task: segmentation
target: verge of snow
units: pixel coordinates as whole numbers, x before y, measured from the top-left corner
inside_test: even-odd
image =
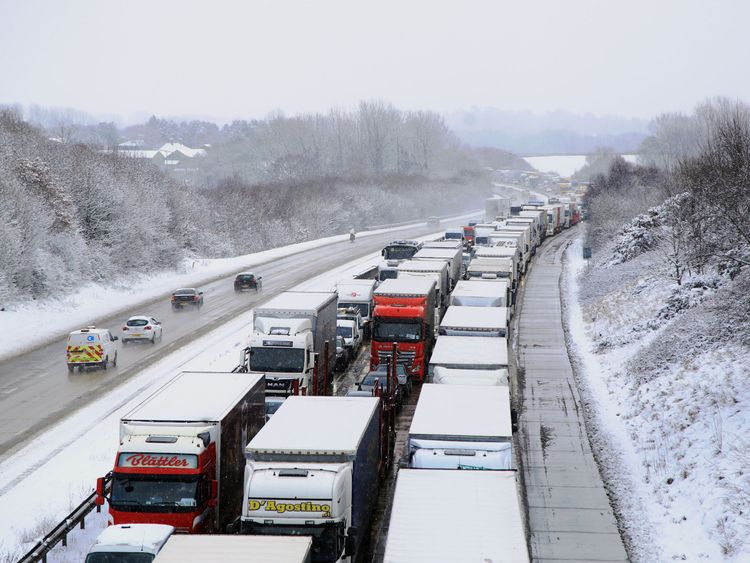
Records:
[[[60,299],[27,302],[16,306],[4,305],[7,310],[0,312],[0,361],[6,358],[42,344],[79,327],[97,323],[98,319],[105,318],[167,294],[179,287],[193,287],[272,260],[342,241],[348,240],[348,233],[295,244],[232,258],[214,259],[185,259],[179,271],[165,271],[137,277],[132,276],[117,286],[89,283],[74,294]],[[421,224],[421,222],[358,233],[357,236],[363,238],[379,234],[401,230]],[[451,218],[446,221],[456,220],[476,216],[476,212]],[[36,334],[36,339],[18,338],[19,334]]]

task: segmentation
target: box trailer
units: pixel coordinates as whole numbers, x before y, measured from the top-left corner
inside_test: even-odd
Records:
[[[493,280],[481,279],[472,279],[459,282],[451,294],[449,303],[450,305],[487,307],[505,307],[512,310],[508,314],[512,314],[513,300],[512,284],[510,280],[505,280],[497,279]]]
[[[431,376],[436,366],[451,368],[464,369],[495,370],[508,368],[508,344],[506,338],[494,338],[490,340],[486,339],[467,336],[438,336],[429,364],[429,372]]]
[[[496,370],[482,370],[447,368],[438,366],[434,368],[432,379],[432,383],[450,385],[509,386],[509,377],[508,370],[504,368]]]
[[[431,260],[440,259],[444,260],[448,263],[450,283],[450,290],[452,290],[456,283],[460,280],[462,267],[462,246],[454,248],[423,248],[414,255],[414,260]]]
[[[528,563],[529,558],[515,472],[511,471],[462,471],[401,469],[398,473],[388,530],[384,559],[384,563],[424,562],[437,563],[475,562],[510,563]]]
[[[508,308],[496,307],[450,306],[439,325],[439,334],[451,336],[500,337],[508,337]]]
[[[294,396],[288,398],[266,425],[246,447],[245,494],[241,525],[241,534],[311,536],[313,540],[313,554],[316,562],[353,562],[368,535],[379,489],[380,452],[380,399],[373,397],[306,397]]]
[[[175,535],[167,543],[156,558],[153,563],[312,563],[312,539],[308,537],[230,535],[196,535],[192,536]]]
[[[513,470],[512,426],[509,386],[442,385],[425,384],[422,388],[407,437],[405,462],[410,468],[422,469]]]

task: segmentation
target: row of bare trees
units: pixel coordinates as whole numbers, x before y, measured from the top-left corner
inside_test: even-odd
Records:
[[[609,239],[627,219],[645,211],[650,207],[662,203],[650,212],[660,230],[661,249],[677,283],[681,283],[686,274],[701,274],[712,268],[733,276],[750,263],[750,107],[739,101],[718,99],[705,102],[691,115],[667,114],[656,118],[653,127],[653,135],[645,140],[642,149],[640,166],[631,165],[620,159],[614,159],[607,173],[593,177],[594,185],[587,197],[592,221],[589,235],[594,245]]]

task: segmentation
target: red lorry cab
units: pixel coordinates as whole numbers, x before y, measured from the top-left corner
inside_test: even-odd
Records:
[[[407,366],[416,380],[424,381],[426,369],[435,341],[435,318],[436,286],[435,281],[427,278],[386,279],[374,292],[373,327],[371,349],[371,370],[392,356],[392,343],[397,343],[397,361]]]
[[[465,226],[463,227],[464,239],[471,245],[475,244],[474,243],[475,231],[473,226]]]

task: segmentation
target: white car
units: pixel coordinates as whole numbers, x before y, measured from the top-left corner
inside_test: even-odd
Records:
[[[153,345],[156,340],[161,340],[163,334],[163,330],[160,322],[153,317],[145,316],[133,316],[127,320],[125,325],[122,329],[122,340],[123,344],[132,341],[140,340],[143,341],[150,341]]]

